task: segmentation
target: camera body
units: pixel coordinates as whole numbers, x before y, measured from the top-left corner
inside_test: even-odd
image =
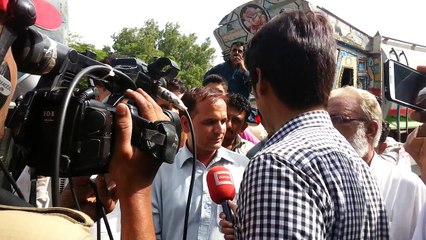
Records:
[[[12,48],[17,49],[14,54],[19,70],[24,72],[41,75],[39,82],[34,89],[26,93],[24,97],[17,102],[17,107],[9,113],[7,125],[13,132],[15,144],[19,146],[28,165],[34,168],[37,175],[52,176],[54,162],[59,160],[59,176],[65,177],[107,173],[114,141],[115,106],[123,97],[126,89],[137,89],[137,82],[143,82],[142,88],[150,93],[154,92],[159,82],[146,70],[152,68],[162,68],[173,61],[161,57],[161,65],[157,62],[144,66],[142,61],[127,61],[128,67],[121,65],[121,69],[131,69],[137,72],[131,77],[110,66],[97,61],[72,49],[60,44],[33,30],[29,30],[24,36],[18,37]],[[129,101],[128,104],[132,114],[133,123],[132,144],[141,150],[151,154],[158,161],[172,163],[179,146],[179,139],[176,126],[180,126],[179,118],[176,113],[165,112],[173,121],[150,122],[139,116],[137,107]],[[102,79],[109,83],[111,94],[109,100],[105,103],[95,100],[97,93],[94,87],[71,88],[72,84],[82,79],[76,79],[83,70],[96,65],[93,71],[82,77]],[[58,160],[55,154],[55,146],[60,142],[60,156]],[[175,63],[170,65],[167,69],[176,69]],[[155,77],[163,71],[159,69],[154,75]],[[64,110],[66,118],[62,118]]]

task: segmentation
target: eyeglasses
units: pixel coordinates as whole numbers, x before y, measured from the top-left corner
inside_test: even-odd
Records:
[[[368,120],[367,119],[359,118],[352,118],[348,116],[338,115],[331,115],[330,117],[333,124],[343,124],[356,121],[357,122],[368,122]]]

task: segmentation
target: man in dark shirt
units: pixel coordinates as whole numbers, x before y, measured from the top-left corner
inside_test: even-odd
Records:
[[[215,66],[211,69],[205,74],[204,79],[211,74],[217,74],[223,76],[228,82],[228,92],[235,93],[239,93],[248,99],[251,91],[250,75],[244,64],[244,52],[245,50],[243,42],[235,42],[231,45],[230,54],[230,59],[222,63]]]
[[[254,96],[265,126],[272,135],[261,150],[251,159],[244,173],[238,198],[235,222],[235,239],[389,239],[389,234],[387,216],[378,186],[368,167],[344,138],[333,126],[329,114],[325,111],[334,80],[336,64],[336,42],[333,36],[333,30],[325,15],[311,11],[288,10],[274,18],[263,26],[253,37],[247,47],[245,62],[252,79]],[[221,220],[222,231],[226,234],[224,226]]]

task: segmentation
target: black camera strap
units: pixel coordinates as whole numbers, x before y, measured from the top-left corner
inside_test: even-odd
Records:
[[[172,122],[168,121],[156,121],[148,124],[148,127],[142,130],[141,139],[141,144],[142,150],[147,150],[154,157],[160,161],[170,163],[170,164],[174,162],[175,155],[179,147],[179,139],[177,135],[175,126]]]

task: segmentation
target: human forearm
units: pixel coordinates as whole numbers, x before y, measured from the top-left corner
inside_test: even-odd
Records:
[[[123,240],[129,239],[133,240],[142,239],[155,239],[155,233],[153,221],[152,217],[151,198],[151,187],[149,186],[135,193],[129,194],[119,192],[119,196],[121,209],[121,225],[122,229],[121,231]]]
[[[151,185],[161,163],[149,154],[141,151],[131,144],[132,128],[132,121],[129,109],[126,105],[120,103],[116,107],[116,132],[115,145],[111,161],[109,167],[109,173],[116,184],[118,197],[120,202],[122,225],[122,239],[155,239],[155,233],[152,215],[151,198]],[[127,90],[126,94],[130,99],[134,99],[138,107],[140,116],[152,122],[164,120],[169,120],[161,109],[149,95],[139,88],[137,91]]]
[[[422,125],[422,126],[416,129],[408,135],[406,142],[404,144],[404,148],[411,156],[416,162],[420,170],[420,176],[422,180],[426,183],[426,129],[426,125]]]

